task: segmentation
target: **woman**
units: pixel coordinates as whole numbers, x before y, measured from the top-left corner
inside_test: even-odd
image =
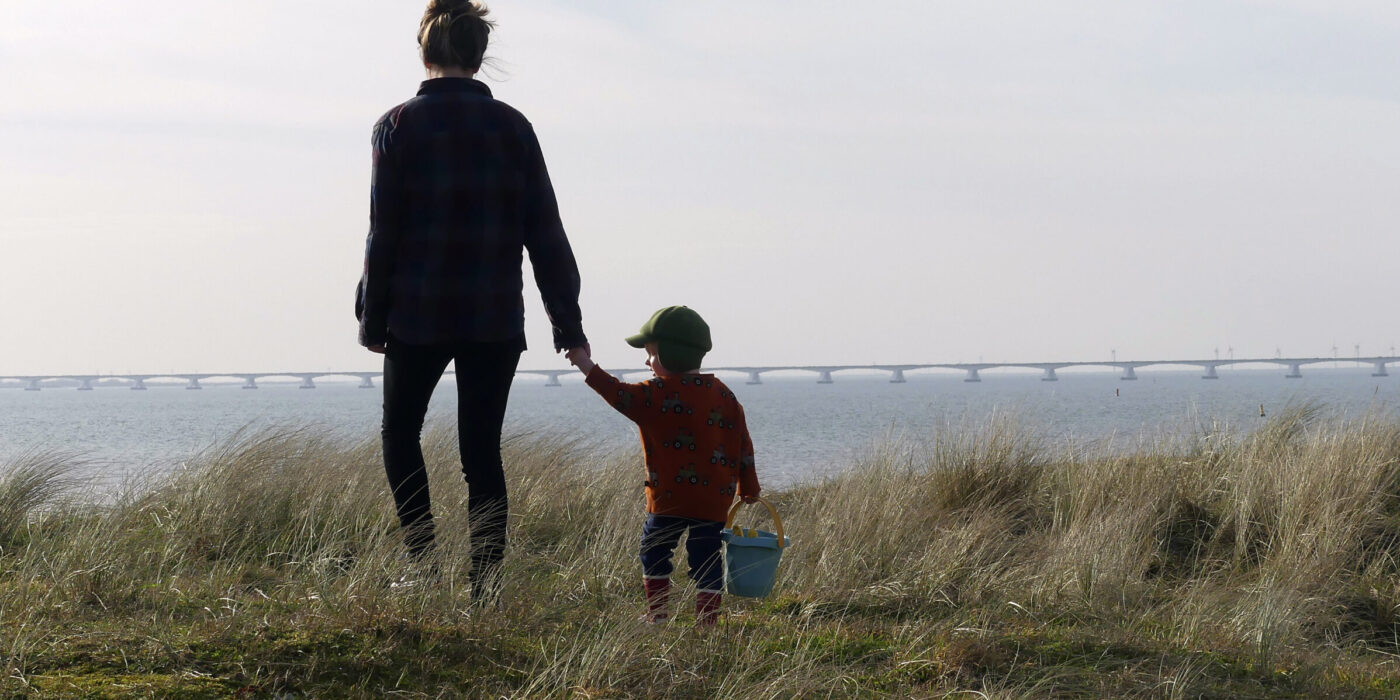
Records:
[[[418,40],[427,75],[416,96],[388,111],[374,126],[370,225],[363,276],[356,294],[360,344],[384,356],[382,437],[385,467],[411,560],[426,563],[433,549],[434,527],[420,437],[428,402],[449,361],[455,362],[461,463],[466,482],[471,532],[471,578],[475,595],[488,599],[494,595],[506,543],[507,496],[500,450],[501,429],[510,386],[524,345],[522,255],[527,250],[552,327],[555,351],[587,346],[578,305],[579,275],[559,214],[541,151],[530,123],[519,112],[493,98],[488,87],[473,78],[481,66],[490,30],[486,6],[466,0],[431,0],[421,21]]]

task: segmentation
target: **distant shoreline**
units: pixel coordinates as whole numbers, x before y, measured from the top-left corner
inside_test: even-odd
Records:
[[[188,381],[174,375],[211,376],[200,380],[200,384],[207,387],[239,386],[243,381],[235,375],[206,375],[200,372],[182,372],[162,375],[144,381],[148,387],[184,387]],[[813,381],[813,371],[802,368],[766,370],[763,381]],[[1021,367],[1006,367],[980,371],[982,378],[1037,378],[1042,374],[1040,370]],[[127,373],[119,374],[94,375],[93,388],[128,388],[135,382],[126,376],[151,376],[150,374]],[[1317,364],[1306,366],[1306,372],[1346,373],[1365,371],[1367,367],[1352,359],[1339,359],[1340,366]],[[1278,373],[1280,378],[1285,378],[1283,366],[1245,365],[1220,367],[1221,377],[1232,373],[1263,374]],[[909,380],[932,379],[956,379],[963,376],[962,370],[948,369],[922,369],[903,375]],[[380,374],[372,369],[345,374],[329,371],[317,377],[317,384],[354,385],[357,381],[355,374]],[[1138,377],[1192,375],[1201,373],[1197,368],[1163,366],[1137,370]],[[1118,369],[1095,365],[1057,370],[1058,376],[1086,376],[1119,375]],[[888,371],[876,369],[846,369],[834,375],[835,380],[888,377]],[[561,381],[571,379],[583,382],[575,371],[564,369],[522,370],[515,380],[527,379],[542,373],[558,373]],[[82,382],[54,373],[54,378],[40,381],[40,388],[77,388]],[[299,380],[292,378],[275,378],[282,375],[264,375],[272,378],[258,380],[258,385],[297,385]],[[0,379],[0,389],[25,389],[27,382]],[[738,370],[719,369],[715,372],[727,376],[743,376]],[[631,374],[641,374],[646,370],[623,370]]]

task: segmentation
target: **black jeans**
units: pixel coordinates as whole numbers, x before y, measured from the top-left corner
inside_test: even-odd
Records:
[[[458,403],[459,448],[463,474],[468,487],[468,520],[471,531],[471,560],[473,580],[496,575],[505,550],[508,501],[500,448],[502,426],[509,392],[523,346],[522,340],[442,346],[416,346],[390,340],[384,360],[382,440],[386,472],[409,553],[417,559],[426,556],[434,547],[434,529],[428,481],[421,445],[421,434],[428,403],[449,362],[455,362]]]

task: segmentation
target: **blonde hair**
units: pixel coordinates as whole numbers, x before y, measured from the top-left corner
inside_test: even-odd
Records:
[[[425,63],[444,68],[453,67],[476,71],[481,67],[490,32],[495,24],[485,17],[490,12],[484,3],[474,0],[430,0],[420,23],[418,38],[421,58]]]

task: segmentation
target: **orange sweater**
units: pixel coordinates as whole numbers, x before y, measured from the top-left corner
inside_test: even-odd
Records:
[[[686,374],[665,378],[654,377],[639,384],[623,383],[596,365],[587,376],[587,384],[639,427],[648,473],[646,484],[647,512],[656,514],[724,521],[735,496],[757,496],[760,491],[754,465],[754,454],[742,407],[727,386],[710,374]]]

